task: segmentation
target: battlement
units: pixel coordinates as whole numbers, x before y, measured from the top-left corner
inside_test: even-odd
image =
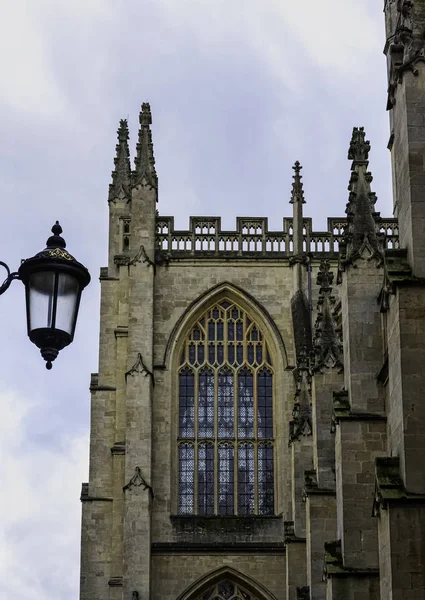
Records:
[[[232,231],[221,230],[221,217],[191,216],[188,230],[174,230],[174,217],[160,217],[156,220],[157,232],[156,237],[158,250],[167,252],[171,257],[180,258],[197,256],[210,257],[268,257],[273,258],[294,256],[294,237],[293,218],[284,218],[282,231],[272,231],[268,229],[268,219],[261,217],[236,217],[236,230]],[[322,255],[337,255],[344,238],[344,232],[347,226],[347,218],[329,217],[327,221],[327,231],[313,231],[311,218],[303,218],[303,252]],[[392,249],[399,248],[397,219],[392,218],[380,220],[379,229],[384,238],[385,248]]]

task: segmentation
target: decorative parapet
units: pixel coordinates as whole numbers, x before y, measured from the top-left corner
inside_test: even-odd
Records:
[[[293,218],[283,218],[283,228],[280,232],[268,230],[268,219],[260,217],[237,217],[236,230],[221,230],[221,217],[190,217],[189,230],[174,230],[174,217],[158,217],[156,221],[157,233],[156,240],[159,255],[166,254],[170,258],[191,258],[198,255],[207,258],[223,257],[268,258],[288,258],[294,255]],[[347,226],[347,218],[329,217],[328,222],[328,232],[313,231],[311,218],[303,218],[303,251],[319,257],[325,256],[336,259],[344,240],[344,232]],[[379,229],[384,238],[386,248],[398,248],[398,224],[396,219],[388,218],[379,220]]]

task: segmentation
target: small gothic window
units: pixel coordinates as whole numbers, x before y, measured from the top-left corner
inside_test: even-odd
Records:
[[[226,299],[210,307],[198,320],[187,335],[181,352],[179,364],[179,423],[178,442],[179,464],[179,498],[178,509],[180,514],[217,515],[274,515],[274,443],[273,420],[273,372],[268,344],[260,327],[243,309]]]
[[[229,580],[224,580],[213,586],[196,598],[196,600],[258,600],[258,598],[239,585]]]

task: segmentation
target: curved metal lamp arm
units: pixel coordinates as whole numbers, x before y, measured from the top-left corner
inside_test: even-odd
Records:
[[[6,292],[13,280],[18,279],[19,279],[19,275],[18,272],[11,272],[10,269],[7,264],[1,261],[0,262],[0,266],[4,267],[6,269],[7,273],[7,277],[4,282],[0,285],[0,295],[1,295],[5,292]]]

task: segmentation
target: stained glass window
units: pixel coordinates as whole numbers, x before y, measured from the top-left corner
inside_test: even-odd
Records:
[[[213,586],[205,592],[195,599],[197,600],[258,600],[258,598],[239,585],[230,580],[224,580]]]
[[[179,504],[179,514],[219,515],[224,516],[233,515],[274,514],[274,441],[273,418],[273,372],[268,345],[261,329],[241,307],[226,299],[213,305],[200,317],[186,336],[179,360]],[[231,598],[246,598],[237,594]]]

